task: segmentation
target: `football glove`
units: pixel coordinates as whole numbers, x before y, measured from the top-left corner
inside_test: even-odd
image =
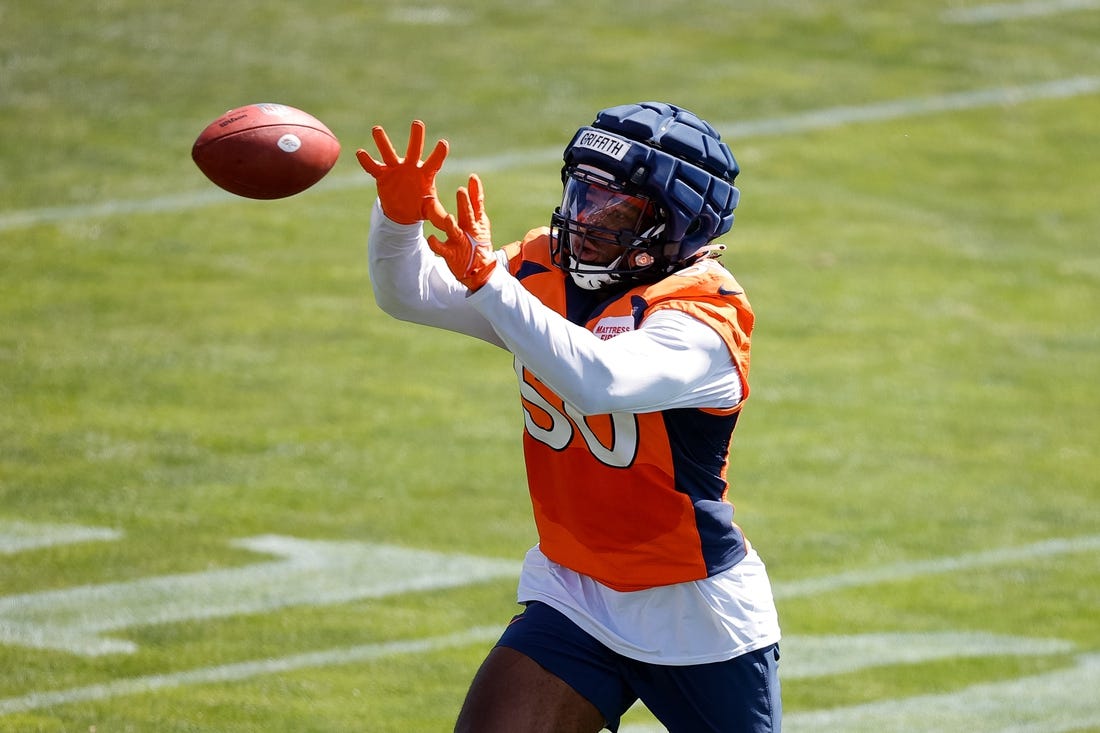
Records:
[[[490,222],[484,207],[484,195],[481,181],[475,174],[469,177],[469,187],[460,187],[456,195],[458,219],[447,213],[437,197],[423,208],[432,224],[446,235],[446,240],[441,240],[434,235],[428,236],[428,243],[433,252],[442,257],[457,280],[468,288],[470,292],[475,292],[486,283],[497,263],[492,247]]]
[[[362,168],[375,179],[381,208],[389,219],[402,224],[413,224],[425,219],[424,206],[436,198],[435,178],[447,155],[449,148],[447,140],[439,140],[426,160],[421,161],[425,137],[425,124],[416,119],[412,124],[405,158],[399,158],[388,136],[381,126],[372,127],[372,136],[378,148],[381,160],[377,161],[364,149],[357,150],[356,156]]]

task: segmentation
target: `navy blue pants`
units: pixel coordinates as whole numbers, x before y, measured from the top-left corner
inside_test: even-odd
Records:
[[[622,716],[639,698],[671,733],[781,733],[781,705],[778,672],[779,651],[777,644],[722,662],[694,665],[659,665],[637,661],[615,653],[590,636],[558,611],[543,603],[533,602],[506,629],[498,644],[519,651],[562,680],[595,705],[603,715],[608,729],[617,731]]]

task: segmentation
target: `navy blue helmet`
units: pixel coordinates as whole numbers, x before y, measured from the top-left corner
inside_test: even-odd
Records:
[[[613,107],[599,112],[592,124],[579,129],[563,153],[563,201],[552,217],[554,262],[571,273],[580,286],[593,289],[617,282],[657,278],[686,266],[706,253],[706,246],[731,228],[740,193],[733,183],[740,170],[730,150],[713,127],[691,112],[668,103],[646,102]],[[584,239],[618,245],[626,251],[612,263],[587,264],[581,254]]]

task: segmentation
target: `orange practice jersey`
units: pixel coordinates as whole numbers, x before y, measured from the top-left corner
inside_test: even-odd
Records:
[[[728,569],[745,557],[745,536],[734,522],[726,478],[730,442],[740,406],[727,409],[675,409],[649,413],[582,416],[526,369],[517,363],[525,421],[524,446],[527,475],[541,549],[548,558],[617,590],[628,591],[701,579]],[[549,230],[542,228],[506,248],[511,272],[544,304],[604,339],[638,328],[646,316],[661,308],[681,311],[712,327],[724,340],[741,376],[743,396],[747,397],[752,309],[736,280],[717,262],[708,259],[656,283],[639,285],[611,296],[581,289],[549,259]]]

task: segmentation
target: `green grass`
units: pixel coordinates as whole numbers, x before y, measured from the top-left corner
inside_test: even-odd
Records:
[[[381,123],[402,143],[414,117],[453,144],[441,187],[462,183],[472,161],[559,147],[601,107],[649,98],[683,104],[721,127],[823,109],[1055,81],[1100,68],[1100,12],[1085,10],[976,26],[946,24],[940,14],[960,2],[638,2],[629,7],[576,2],[431,4],[109,1],[0,4],[0,521],[113,527],[121,538],[13,552],[0,561],[0,624],[8,596],[263,563],[230,541],[261,534],[388,544],[517,561],[535,538],[524,488],[514,376],[508,355],[480,343],[390,320],[373,305],[364,251],[373,189],[351,155]],[[768,563],[776,588],[808,578],[1100,534],[1100,253],[1099,94],[1095,93],[728,139],[742,166],[742,200],[725,262],[747,288],[758,316],[750,401],[735,439],[732,478],[739,520]],[[951,659],[784,682],[787,715],[942,693],[1066,669],[1100,649],[1098,558],[1095,549],[781,600],[781,621],[788,636],[967,631],[1065,640],[1068,654]],[[488,642],[348,664],[0,713],[0,731],[447,731]],[[0,643],[0,699],[316,651],[438,636],[505,622],[513,610],[513,582],[505,579],[450,589],[127,628],[107,634],[137,643],[135,654],[92,657]],[[342,139],[344,154],[327,182],[293,199],[267,203],[217,196],[188,158],[196,134],[225,109],[257,101],[281,101],[315,113]],[[546,222],[561,190],[552,156],[482,169],[498,244]],[[1066,724],[1052,705],[1046,730],[1100,731],[1100,716]]]

